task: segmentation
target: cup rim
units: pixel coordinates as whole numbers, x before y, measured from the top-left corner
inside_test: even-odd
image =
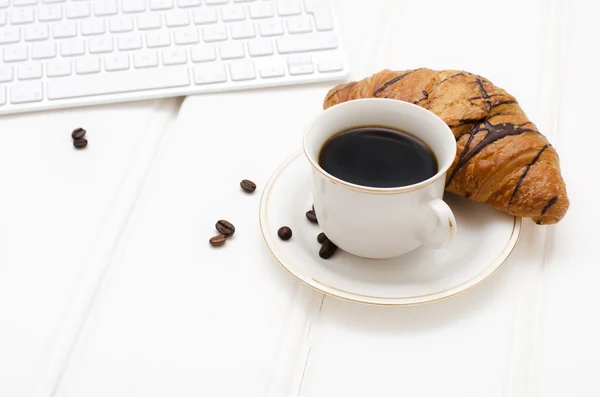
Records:
[[[307,146],[307,142],[309,133],[320,120],[323,117],[334,109],[346,106],[355,106],[359,103],[370,102],[379,102],[394,103],[401,107],[407,107],[413,111],[420,112],[428,117],[435,118],[436,122],[452,136],[453,142],[455,139],[452,131],[445,122],[434,113],[417,105],[400,100],[381,98],[362,98],[341,103],[333,106],[325,110],[315,118],[304,131],[303,140],[303,151],[305,156],[314,169],[332,182],[350,189],[362,192],[374,194],[398,194],[421,189],[435,182],[447,173],[453,162],[456,156],[456,146],[454,143],[454,155],[447,163],[440,166],[437,173],[431,177],[418,183],[404,186],[388,188],[371,187],[352,183],[343,180],[332,175],[323,169],[308,151]]]

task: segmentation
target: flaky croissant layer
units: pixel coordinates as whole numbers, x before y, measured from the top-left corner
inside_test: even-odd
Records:
[[[553,224],[563,218],[569,208],[569,201],[560,170],[558,154],[546,139],[528,119],[515,98],[483,77],[466,72],[453,70],[438,71],[423,69],[396,72],[385,70],[361,81],[344,84],[334,88],[328,93],[324,103],[324,109],[349,100],[374,97],[402,100],[416,104],[435,113],[452,129],[457,141],[457,155],[447,175],[446,190],[479,202],[483,202],[512,215],[532,218],[537,224]]]

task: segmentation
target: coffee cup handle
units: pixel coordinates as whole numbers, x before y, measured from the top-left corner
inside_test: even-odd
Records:
[[[422,233],[422,239],[425,246],[431,248],[437,249],[446,247],[450,245],[455,237],[457,230],[455,216],[447,203],[440,199],[433,199],[427,203],[428,208],[430,209],[437,218],[437,224],[431,233]]]

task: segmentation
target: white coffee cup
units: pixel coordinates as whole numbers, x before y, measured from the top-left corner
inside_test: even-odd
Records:
[[[303,140],[304,153],[312,166],[314,206],[320,227],[330,240],[343,250],[355,255],[368,258],[389,258],[405,254],[422,245],[433,248],[443,248],[451,243],[457,232],[455,217],[448,205],[442,200],[447,172],[456,156],[456,141],[450,128],[434,114],[418,106],[403,101],[373,98],[355,100],[339,104],[326,110],[315,119],[305,132]],[[319,164],[319,153],[324,144],[334,135],[351,129],[370,126],[385,127],[403,131],[421,140],[433,151],[438,163],[438,171],[433,177],[413,185],[394,188],[379,188],[356,185],[339,179],[325,171]]]

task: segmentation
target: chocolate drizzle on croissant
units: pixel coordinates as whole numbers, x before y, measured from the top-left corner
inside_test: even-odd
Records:
[[[379,88],[373,92],[373,96],[377,96],[383,91],[392,85],[398,82],[410,74],[416,71],[417,70],[414,70],[407,72],[396,77],[386,82]]]
[[[358,83],[350,83],[344,86],[343,86],[332,93],[331,94],[328,98],[327,100],[331,99],[334,96],[340,92],[347,89],[351,88]]]
[[[550,144],[545,144],[542,148],[534,158],[525,168],[514,189],[510,199],[508,203],[509,208],[510,207],[514,198],[515,197],[520,186],[523,181],[527,175],[528,172],[531,167],[538,161],[542,154],[547,148],[551,146]],[[542,215],[544,215],[545,211],[542,211]]]
[[[553,196],[555,197],[551,198],[543,209],[541,215],[544,216],[545,214],[551,206],[553,206],[558,200],[558,196]],[[537,224],[541,224],[539,220]]]
[[[330,91],[324,104],[325,109],[348,100],[372,97],[396,99],[414,103],[435,113],[453,130],[457,143],[457,156],[447,175],[446,190],[493,206],[512,215],[529,217],[539,224],[550,224],[558,222],[567,212],[569,205],[565,184],[561,176],[558,156],[555,150],[524,113],[515,98],[483,77],[462,71],[436,71],[422,68],[403,72],[383,71],[359,82],[354,82],[337,87]]]
[[[469,138],[461,153],[459,154],[459,158],[453,170],[448,177],[446,183],[446,188],[450,185],[456,173],[476,155],[489,145],[507,136],[514,135],[519,135],[528,132],[539,132],[536,130],[522,127],[514,124],[505,123],[494,125],[486,121],[481,125],[476,127],[469,132]],[[485,137],[474,147],[470,148],[471,143],[476,134],[481,133],[479,132],[486,131]]]

